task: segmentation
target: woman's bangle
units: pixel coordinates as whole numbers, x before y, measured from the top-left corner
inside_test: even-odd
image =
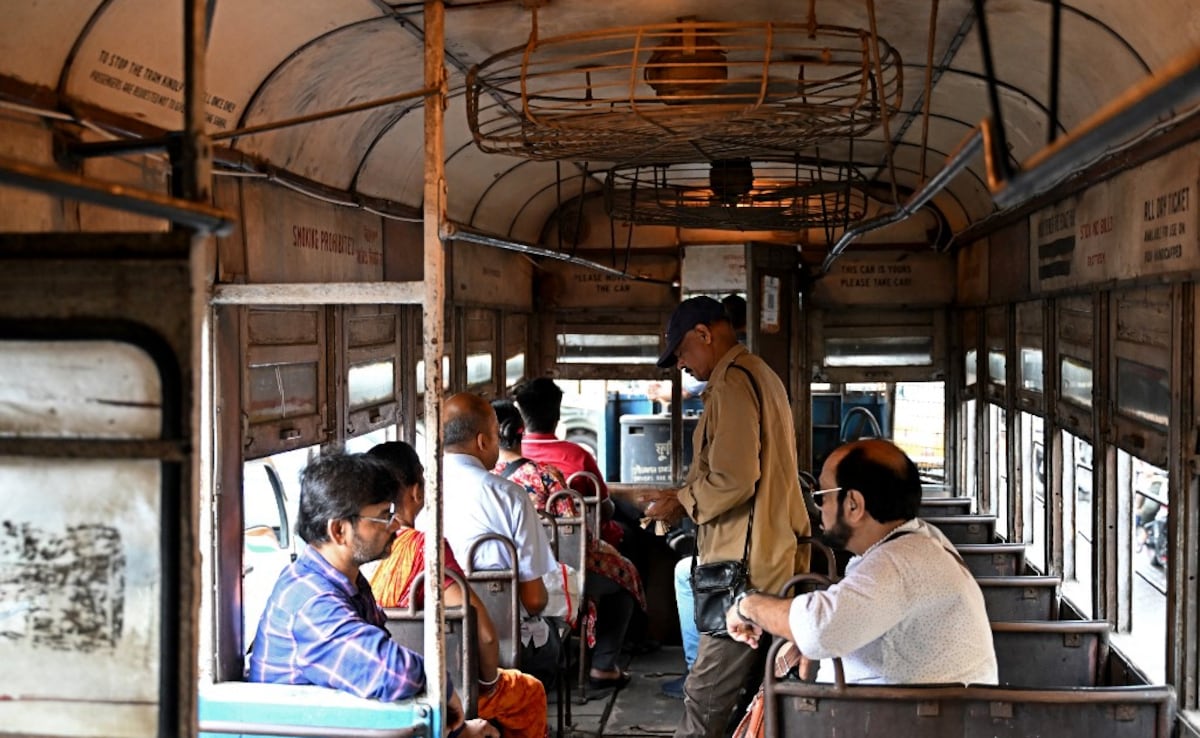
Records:
[[[478,679],[478,683],[480,686],[487,687],[493,686],[497,684],[500,678],[500,673],[498,669],[495,676],[491,681],[482,679]]]

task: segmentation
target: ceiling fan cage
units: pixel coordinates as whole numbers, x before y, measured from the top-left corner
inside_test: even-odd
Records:
[[[902,104],[902,66],[898,51],[879,38],[880,64],[872,63],[872,37],[864,29],[782,22],[708,22],[685,20],[669,24],[618,28],[540,39],[496,54],[470,70],[467,80],[468,123],[481,150],[541,160],[575,159],[627,163],[664,163],[735,157],[765,158],[798,152],[828,140],[863,134],[878,126],[885,108],[890,115]]]
[[[864,218],[867,211],[866,179],[859,170],[846,164],[812,160],[764,161],[742,159],[679,164],[621,166],[608,170],[604,192],[606,209],[611,218],[639,224],[727,230],[795,230],[813,228],[843,228]]]

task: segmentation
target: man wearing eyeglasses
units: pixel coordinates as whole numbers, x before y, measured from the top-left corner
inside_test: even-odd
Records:
[[[789,599],[753,592],[741,595],[726,614],[727,629],[736,640],[755,647],[764,632],[791,640],[809,659],[842,658],[846,682],[897,684],[941,683],[996,684],[998,677],[990,627],[980,587],[942,532],[916,517],[922,491],[916,466],[897,446],[883,439],[869,439],[838,447],[824,464],[815,498],[820,507],[827,542],[853,553],[844,578],[827,589]]]
[[[410,698],[426,688],[423,656],[395,643],[386,629],[386,619],[359,567],[389,553],[399,523],[395,517],[396,478],[384,463],[366,455],[335,455],[318,458],[302,472],[297,534],[309,544],[281,574],[263,612],[250,656],[248,681],[323,686],[386,702]],[[445,723],[453,730],[464,726],[463,706],[451,683]],[[469,735],[495,734],[495,729],[476,719],[466,726]]]

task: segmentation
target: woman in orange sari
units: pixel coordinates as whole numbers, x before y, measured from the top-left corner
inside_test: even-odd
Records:
[[[499,668],[499,647],[495,629],[486,609],[469,586],[465,593],[448,576],[444,583],[446,606],[460,606],[466,598],[475,610],[479,639],[479,686],[478,713],[480,717],[496,723],[505,738],[544,738],[548,735],[546,694],[543,685],[534,677],[517,670]],[[425,534],[414,529],[415,518],[424,505],[424,485],[423,468],[414,449],[405,442],[387,442],[373,447],[368,453],[386,462],[397,477],[399,488],[395,514],[400,525],[389,556],[382,561],[371,577],[370,584],[376,599],[381,607],[405,607],[409,605],[409,593],[413,580],[425,569],[424,550]],[[443,540],[445,569],[464,575],[448,544]],[[418,590],[418,607],[422,606],[422,592]]]

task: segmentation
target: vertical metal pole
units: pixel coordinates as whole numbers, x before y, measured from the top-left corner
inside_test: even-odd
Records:
[[[205,96],[206,88],[205,61],[207,41],[209,0],[184,0],[184,124],[176,170],[178,196],[195,201],[208,202],[211,194],[212,159],[211,143],[205,131]]]
[[[444,56],[444,8],[442,0],[427,0],[424,5],[424,75],[426,87],[436,87],[439,92],[424,99],[424,280],[425,294],[423,324],[425,379],[424,417],[425,421],[427,498],[429,521],[425,543],[426,569],[425,588],[425,663],[428,697],[435,706],[430,735],[442,736],[446,717],[443,707],[448,691],[444,634],[443,553],[442,435],[440,424],[443,378],[442,363],[445,352],[445,254],[441,235],[446,219],[443,118],[446,100]],[[457,685],[463,692],[468,685]]]

